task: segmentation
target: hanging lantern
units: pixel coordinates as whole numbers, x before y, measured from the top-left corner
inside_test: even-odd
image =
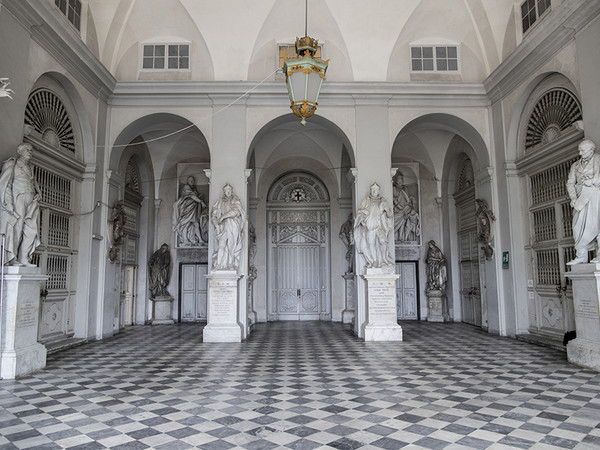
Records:
[[[318,48],[318,40],[308,37],[306,31],[306,23],[307,19],[305,17],[305,36],[302,38],[296,38],[295,48],[298,56],[295,58],[289,58],[284,61],[283,70],[286,76],[286,84],[291,104],[291,108],[295,115],[301,118],[301,124],[306,125],[306,119],[314,114],[318,104],[317,102],[321,87],[328,65],[329,60],[323,61],[319,59],[315,59],[314,56]]]

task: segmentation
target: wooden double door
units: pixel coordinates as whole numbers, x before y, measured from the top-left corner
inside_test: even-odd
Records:
[[[280,320],[319,320],[321,311],[320,304],[320,288],[321,284],[320,275],[320,246],[308,244],[284,244],[277,247],[278,259],[277,313]]]

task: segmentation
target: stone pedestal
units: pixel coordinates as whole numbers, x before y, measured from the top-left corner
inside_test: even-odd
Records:
[[[5,379],[12,379],[45,367],[46,363],[46,350],[45,346],[37,342],[38,334],[41,283],[49,277],[41,274],[41,269],[34,267],[5,266],[4,271],[4,279],[2,305],[1,332],[0,376]]]
[[[211,272],[207,277],[209,286],[208,309],[208,322],[203,331],[203,342],[241,342],[243,334],[243,326],[239,323],[238,318],[239,299],[238,296],[238,283],[241,277],[236,271],[219,270]]]
[[[570,267],[572,272],[567,272],[566,276],[572,280],[574,309],[577,336],[575,340],[569,341],[567,345],[567,355],[570,363],[600,371],[600,316],[599,312],[600,292],[600,264],[577,264]]]
[[[355,286],[355,275],[352,273],[347,273],[342,276],[344,278],[345,286],[345,308],[342,314],[342,323],[352,323],[355,316],[355,302],[354,298]]]
[[[367,306],[367,319],[363,334],[365,341],[402,341],[403,337],[402,329],[397,323],[396,298],[396,281],[400,276],[392,271],[383,269],[368,268],[365,275],[361,276],[365,279],[367,290],[367,294],[366,298]]]
[[[449,316],[447,313],[447,301],[446,296],[444,292],[440,290],[427,290],[426,293],[428,301],[428,314],[427,321],[432,322],[449,322]]]
[[[170,296],[158,296],[151,299],[153,306],[152,325],[165,324],[173,324],[174,322],[172,318],[172,303],[174,299]]]

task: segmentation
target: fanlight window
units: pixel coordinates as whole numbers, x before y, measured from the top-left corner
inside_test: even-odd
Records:
[[[140,179],[139,174],[137,168],[134,163],[130,160],[127,165],[125,179],[125,185],[126,189],[139,193],[140,193]]]
[[[564,89],[554,89],[544,94],[536,104],[530,117],[526,132],[525,145],[527,151],[538,145],[542,144],[546,144],[559,138],[563,132],[577,121],[582,119],[582,115],[580,107],[577,101],[573,95]]]
[[[461,163],[457,171],[458,175],[457,184],[457,192],[461,192],[466,190],[474,186],[474,174],[473,169],[470,158],[465,158]]]
[[[58,96],[51,91],[46,89],[40,89],[35,91],[30,96],[25,111],[25,123],[32,126],[36,131],[40,133],[42,139],[55,148],[63,148],[75,154],[75,138],[71,120],[63,103]]]

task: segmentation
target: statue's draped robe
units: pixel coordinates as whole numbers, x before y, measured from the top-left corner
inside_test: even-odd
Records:
[[[600,155],[594,154],[587,162],[582,159],[575,162],[571,167],[568,178],[567,185],[567,190],[570,197],[573,202],[574,210],[572,227],[573,229],[573,236],[578,257],[587,250],[588,245],[597,238],[600,233]],[[586,187],[586,183],[591,185]]]

